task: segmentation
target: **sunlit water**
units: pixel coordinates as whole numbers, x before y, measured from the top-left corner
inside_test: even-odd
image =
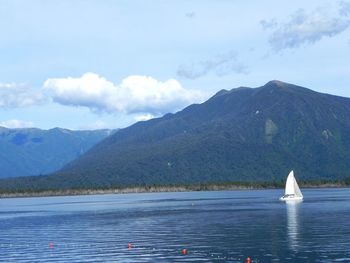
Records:
[[[277,199],[282,195],[282,190],[169,193],[112,195],[34,198],[0,199],[0,262],[244,262],[248,255],[255,262],[350,262],[350,189],[303,189],[304,202],[296,204],[286,204]],[[183,248],[187,249],[187,255],[180,253]],[[132,244],[133,248],[128,248],[128,243]]]

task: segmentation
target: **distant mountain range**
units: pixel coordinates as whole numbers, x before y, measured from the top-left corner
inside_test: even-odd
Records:
[[[64,165],[82,155],[95,144],[111,134],[112,130],[78,131],[74,131],[58,128],[48,130],[44,130],[32,128],[18,129],[11,129],[0,127],[0,178],[20,176],[38,175],[51,173],[63,167]]]
[[[332,180],[350,177],[350,99],[316,92],[302,87],[278,81],[271,81],[261,87],[257,88],[240,87],[229,91],[223,89],[203,104],[194,104],[175,114],[168,114],[162,117],[143,122],[139,122],[112,135],[99,143],[86,153],[70,163],[53,175],[41,177],[2,182],[3,188],[20,189],[26,187],[34,189],[53,188],[93,188],[135,185],[202,183],[208,182],[249,181],[260,182],[284,180],[289,171],[295,169],[297,179],[308,180]]]

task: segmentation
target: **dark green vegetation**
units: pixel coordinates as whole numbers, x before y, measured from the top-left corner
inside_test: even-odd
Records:
[[[84,131],[74,131],[57,128],[49,130],[43,130],[31,128],[29,129],[9,129],[0,127],[0,178],[9,177],[34,175],[51,173],[61,168],[66,164],[86,152],[87,150],[110,134],[110,130]]]
[[[82,156],[66,166],[55,175],[12,180],[1,182],[2,189],[10,189],[14,190],[31,189],[108,188],[141,185],[158,185],[237,182],[242,184],[253,182],[258,185],[267,182],[275,182],[279,185],[284,181],[289,171],[294,169],[298,180],[311,181],[340,182],[345,184],[350,176],[350,99],[331,95],[318,93],[308,89],[278,81],[272,81],[259,88],[240,88],[229,91],[223,90],[204,103],[190,106],[175,114],[168,114],[163,117],[145,122],[141,122],[124,129],[102,141]]]

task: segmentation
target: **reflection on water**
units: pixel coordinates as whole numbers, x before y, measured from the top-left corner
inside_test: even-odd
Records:
[[[287,201],[286,203],[287,217],[287,232],[290,249],[296,252],[298,251],[298,247],[299,235],[300,235],[299,230],[300,229],[298,217],[298,212],[302,202],[301,200],[297,201]]]

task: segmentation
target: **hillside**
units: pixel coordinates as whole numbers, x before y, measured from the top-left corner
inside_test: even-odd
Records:
[[[19,176],[24,176],[46,174],[51,173],[61,168],[66,164],[83,154],[94,145],[109,135],[111,131],[107,130],[85,131],[73,131],[65,129],[56,128],[49,130],[44,130],[32,128],[20,129],[8,129],[0,126],[0,178]]]
[[[277,81],[271,81],[260,88],[241,88],[221,91],[204,103],[192,105],[175,114],[168,114],[160,118],[134,124],[105,139],[79,158],[69,164],[52,176],[21,181],[23,185],[35,188],[51,188],[110,187],[143,184],[179,184],[236,181],[245,182],[249,181],[260,182],[284,180],[290,169],[294,169],[299,180],[330,180],[343,179],[350,176],[350,99],[316,92],[302,87]],[[5,182],[3,187],[13,187],[14,182]]]

